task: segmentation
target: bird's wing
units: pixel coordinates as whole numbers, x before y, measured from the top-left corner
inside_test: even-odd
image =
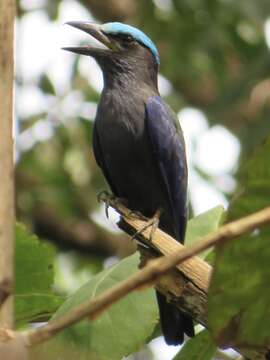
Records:
[[[171,212],[175,227],[177,229],[179,240],[183,242],[185,233],[185,229],[187,218],[187,170],[184,139],[176,116],[163,100],[158,96],[154,96],[149,98],[146,104],[146,120],[147,128],[153,152],[158,162],[162,178],[166,188],[170,204]]]
[[[109,185],[111,189],[111,190],[115,196],[119,196],[118,192],[111,179],[104,160],[100,144],[99,137],[96,126],[96,122],[94,125],[93,132],[93,151],[96,162],[98,165],[102,170],[107,182]]]

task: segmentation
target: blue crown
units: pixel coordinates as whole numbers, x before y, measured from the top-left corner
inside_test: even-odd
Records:
[[[143,45],[150,49],[156,60],[158,64],[160,63],[159,54],[157,49],[155,45],[150,38],[146,35],[140,30],[132,26],[118,22],[110,22],[102,25],[102,28],[106,33],[111,34],[123,34],[130,35],[136,40]]]

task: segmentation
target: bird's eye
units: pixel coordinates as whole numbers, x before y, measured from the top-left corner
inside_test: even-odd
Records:
[[[134,43],[135,42],[134,38],[130,35],[126,35],[122,37],[122,44],[124,47],[128,47]]]
[[[124,34],[118,34],[116,35],[111,35],[112,38],[119,42],[123,48],[128,48],[136,42],[132,35]]]
[[[129,49],[135,42],[134,38],[130,35],[125,35],[127,36],[123,37],[122,42],[122,46],[125,48]]]

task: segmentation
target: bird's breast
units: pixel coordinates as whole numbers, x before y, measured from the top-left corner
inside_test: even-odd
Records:
[[[109,156],[115,156],[113,152],[117,152],[117,158],[121,156],[120,151],[124,151],[123,157],[127,156],[134,155],[138,146],[142,145],[142,143],[146,141],[145,116],[145,106],[143,100],[131,94],[120,92],[116,92],[109,96],[102,98],[98,111],[96,120],[96,124],[103,150]]]
[[[96,127],[99,139],[102,155],[106,168],[114,185],[117,189],[120,196],[127,199],[131,208],[141,211],[146,215],[152,215],[160,204],[156,202],[157,200],[157,193],[160,193],[161,186],[160,179],[159,170],[152,151],[149,137],[147,131],[145,120],[145,106],[143,100],[133,100],[127,96],[124,105],[120,101],[116,103],[112,102],[107,102],[105,106],[101,103],[96,120]]]

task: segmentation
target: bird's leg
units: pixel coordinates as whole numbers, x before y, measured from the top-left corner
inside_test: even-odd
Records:
[[[132,237],[132,239],[134,239],[144,231],[148,228],[151,227],[150,238],[149,236],[149,241],[152,242],[153,236],[155,232],[158,227],[160,218],[162,211],[161,207],[160,209],[159,207],[158,209],[152,218],[151,218],[135,233]]]

